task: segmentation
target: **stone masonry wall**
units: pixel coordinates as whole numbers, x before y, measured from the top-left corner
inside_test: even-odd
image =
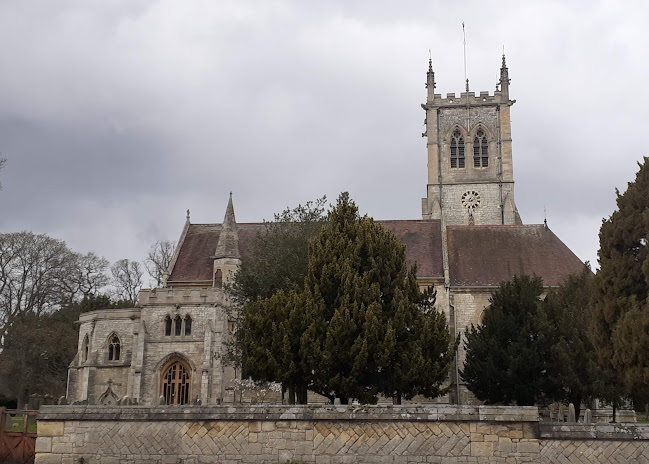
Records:
[[[649,432],[646,427],[625,428],[606,425],[601,431],[595,426],[583,426],[574,432],[566,431],[566,427],[539,426],[537,409],[529,407],[457,406],[382,407],[376,406],[316,406],[294,407],[261,405],[245,407],[143,407],[43,406],[39,415],[36,463],[43,464],[84,463],[206,463],[210,462],[251,463],[299,461],[320,464],[351,463],[445,463],[474,462],[515,464],[524,462],[561,463],[609,462],[612,455],[617,462],[629,463],[644,462],[649,458]]]

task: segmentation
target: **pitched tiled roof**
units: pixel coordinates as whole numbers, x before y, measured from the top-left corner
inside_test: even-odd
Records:
[[[426,278],[433,277],[439,278],[443,276],[443,270],[441,246],[441,232],[439,220],[408,220],[396,221],[375,221],[394,233],[406,246],[406,258],[409,266],[417,262],[418,276]],[[177,259],[168,281],[170,285],[186,282],[212,282],[213,259],[222,229],[222,224],[190,224],[184,240],[181,244]],[[266,229],[264,223],[244,223],[236,225],[238,236],[238,245],[242,261],[251,255],[253,242],[258,233],[264,233]]]
[[[570,274],[582,271],[583,264],[552,231],[541,225],[518,225],[514,226],[451,226],[447,227],[450,278],[452,286],[496,286],[516,275],[528,274],[540,276],[546,285],[556,286]],[[406,246],[406,258],[409,266],[417,262],[419,278],[443,278],[441,225],[439,220],[391,220],[377,222],[393,232]],[[222,228],[222,224],[190,224],[168,282],[171,285],[191,282],[208,284],[212,282],[213,259]],[[266,229],[264,223],[245,223],[236,225],[241,259],[244,261],[251,256],[253,242],[258,233],[264,233]]]
[[[205,281],[211,284],[213,269],[214,258],[222,228],[222,224],[190,224],[183,242],[179,244],[180,248],[177,259],[168,281],[171,286],[175,283]],[[257,234],[265,231],[264,223],[253,223],[249,224],[236,224],[238,236],[238,247],[242,261],[250,256],[252,243]]]
[[[495,286],[517,275],[536,275],[542,278],[545,286],[555,286],[560,284],[568,275],[582,271],[584,265],[577,257],[553,232],[542,225],[517,225],[513,226],[449,226],[447,230],[449,269],[452,286]]]
[[[444,273],[443,268],[441,226],[440,220],[387,220],[385,221],[375,221],[393,232],[398,239],[406,245],[406,259],[409,266],[417,263],[417,274],[419,278],[443,278]]]

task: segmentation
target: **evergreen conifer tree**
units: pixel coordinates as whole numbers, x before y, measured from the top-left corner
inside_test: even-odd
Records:
[[[595,385],[601,377],[593,356],[594,348],[588,336],[588,328],[590,317],[590,304],[594,275],[587,265],[581,273],[569,276],[559,287],[550,291],[540,306],[534,322],[539,335],[540,343],[549,348],[550,360],[549,379],[559,388],[555,390],[557,395],[550,399],[574,404],[576,417],[579,417],[581,403],[594,397]],[[551,391],[546,396],[550,397]]]
[[[308,270],[302,290],[292,289],[279,291],[266,298],[258,297],[244,305],[239,338],[247,374],[258,380],[279,381],[289,390],[289,402],[305,403],[307,388],[332,400],[337,397],[344,403],[354,398],[364,403],[375,403],[380,393],[397,401],[420,394],[435,398],[446,390],[441,385],[447,378],[456,347],[448,329],[444,314],[434,308],[435,292],[421,292],[417,284],[415,268],[407,269],[404,247],[393,234],[366,217],[360,217],[356,206],[346,194],[342,194],[320,233],[309,245]]]
[[[329,213],[329,221],[310,246],[309,269],[305,282],[305,295],[308,307],[307,317],[310,323],[302,342],[304,356],[313,367],[313,389],[330,397],[336,396],[346,403],[351,397],[367,403],[376,402],[379,393],[400,402],[402,397],[410,398],[418,393],[435,398],[445,390],[440,386],[448,374],[454,353],[454,341],[450,335],[444,314],[433,309],[434,294],[420,292],[416,278],[416,268],[408,269],[405,259],[405,247],[394,235],[367,217],[360,217],[356,206],[345,192],[339,197],[336,207]]]
[[[649,362],[646,355],[649,350],[649,310],[647,298],[649,293],[649,248],[647,243],[649,232],[649,162],[646,156],[634,180],[623,194],[616,190],[618,210],[602,223],[600,231],[600,248],[598,254],[600,269],[596,274],[590,335],[602,369],[609,372],[602,378],[610,380],[601,386],[602,396],[615,405],[620,403],[621,396],[625,393],[632,397],[637,406],[648,401],[646,392],[649,386]]]
[[[523,405],[532,405],[557,395],[556,387],[549,377],[550,360],[548,347],[543,344],[534,323],[543,290],[542,280],[537,277],[515,276],[512,281],[503,283],[495,290],[490,299],[490,304],[485,310],[482,325],[477,327],[473,326],[465,331],[466,358],[461,377],[478,399],[490,403],[499,403]]]

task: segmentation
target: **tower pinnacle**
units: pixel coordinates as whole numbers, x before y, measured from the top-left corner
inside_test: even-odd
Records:
[[[435,77],[432,65],[432,58],[429,58],[429,65],[428,69],[427,74],[426,88],[428,89],[428,94],[427,98],[429,102],[433,100],[434,96],[435,87],[436,87]]]
[[[510,79],[508,73],[508,68],[507,68],[505,55],[503,52],[502,59],[502,63],[500,71],[500,78],[499,82],[501,91],[504,98],[507,99],[509,98],[509,87]]]

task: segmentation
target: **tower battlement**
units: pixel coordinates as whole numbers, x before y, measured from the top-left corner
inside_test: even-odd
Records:
[[[433,98],[422,105],[422,109],[428,109],[444,107],[459,107],[468,105],[473,106],[485,106],[497,104],[506,104],[511,106],[516,100],[510,100],[500,91],[495,91],[492,95],[487,91],[481,91],[477,96],[475,92],[463,92],[458,95],[454,93],[447,93],[445,97],[440,94],[433,94]]]

